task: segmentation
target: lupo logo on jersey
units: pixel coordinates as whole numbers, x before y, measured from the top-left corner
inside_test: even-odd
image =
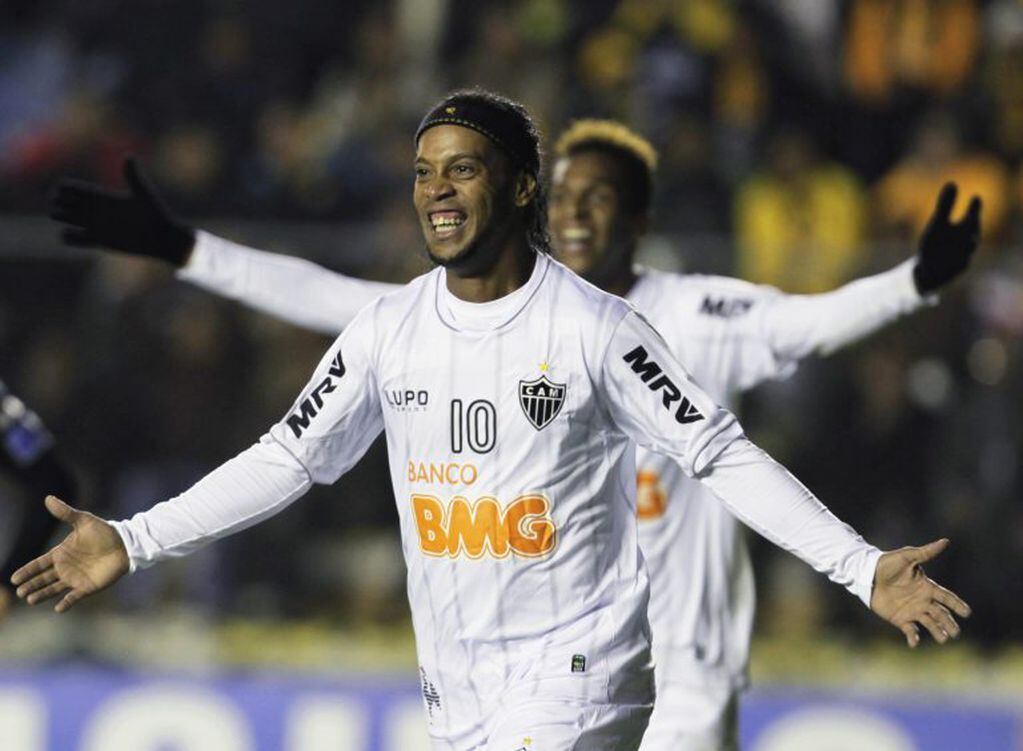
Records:
[[[520,496],[503,508],[494,497],[483,497],[473,503],[458,495],[445,506],[437,497],[423,494],[413,494],[410,500],[419,536],[421,550],[429,556],[458,558],[463,555],[476,560],[488,553],[495,558],[504,558],[510,553],[526,558],[541,557],[551,552],[556,545],[557,533],[556,527],[549,514],[550,502],[545,496],[537,494]]]
[[[401,412],[414,411],[421,411],[425,410],[429,402],[429,395],[428,391],[421,389],[416,390],[412,389],[387,389],[385,393],[386,402],[397,411]]]
[[[662,369],[656,362],[647,359],[648,353],[643,346],[638,346],[622,357],[624,361],[630,364],[632,371],[640,375],[642,381],[648,384],[648,388],[652,391],[663,390],[662,403],[667,410],[671,411],[674,401],[681,401],[674,415],[677,422],[684,424],[695,422],[705,418],[686,397],[682,396],[682,392],[668,376],[662,373]]]
[[[303,431],[307,428],[323,406],[323,396],[336,390],[334,378],[339,379],[347,372],[339,349],[328,370],[328,376],[300,403],[298,411],[289,416],[286,421],[296,438],[301,437]]]
[[[519,396],[520,404],[528,420],[537,430],[541,430],[554,420],[560,412],[564,402],[567,385],[554,383],[543,375],[532,381],[519,381]]]

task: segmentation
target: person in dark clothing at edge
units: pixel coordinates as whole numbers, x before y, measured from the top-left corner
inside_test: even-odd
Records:
[[[78,498],[77,484],[71,471],[58,455],[53,436],[39,417],[0,380],[0,477],[16,490],[13,498],[3,493],[0,504],[17,503],[21,508],[7,510],[6,518],[15,523],[14,530],[5,530],[2,535],[8,545],[0,550],[0,619],[7,617],[15,597],[8,581],[16,569],[43,552],[58,523],[38,501],[48,494],[65,493]]]

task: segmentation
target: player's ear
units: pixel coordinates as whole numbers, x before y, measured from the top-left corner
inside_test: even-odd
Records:
[[[520,208],[527,206],[532,200],[536,192],[538,185],[537,178],[533,175],[526,172],[519,172],[515,185],[515,205]]]

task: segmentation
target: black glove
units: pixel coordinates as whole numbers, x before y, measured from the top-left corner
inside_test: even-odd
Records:
[[[160,198],[134,158],[130,157],[124,161],[123,174],[129,186],[129,192],[107,190],[91,183],[66,178],[59,181],[50,204],[50,217],[67,225],[61,232],[62,241],[69,245],[85,247],[107,247],[131,254],[154,257],[181,267],[186,262],[195,242],[195,231],[175,217]]]
[[[980,235],[981,199],[975,195],[971,200],[964,219],[957,223],[952,223],[949,218],[957,196],[957,186],[951,182],[945,184],[939,194],[935,210],[921,236],[913,276],[917,290],[922,295],[930,294],[946,284],[966,269],[979,242]]]

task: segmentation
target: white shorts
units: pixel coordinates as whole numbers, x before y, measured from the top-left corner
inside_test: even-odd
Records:
[[[487,741],[468,747],[454,745],[446,741],[434,740],[431,747],[435,751],[638,751],[652,711],[652,705],[601,705],[567,701],[553,702],[539,699],[515,708],[506,714],[496,726]]]
[[[658,681],[656,705],[640,751],[738,751],[738,693],[726,683],[711,681],[703,685]]]

